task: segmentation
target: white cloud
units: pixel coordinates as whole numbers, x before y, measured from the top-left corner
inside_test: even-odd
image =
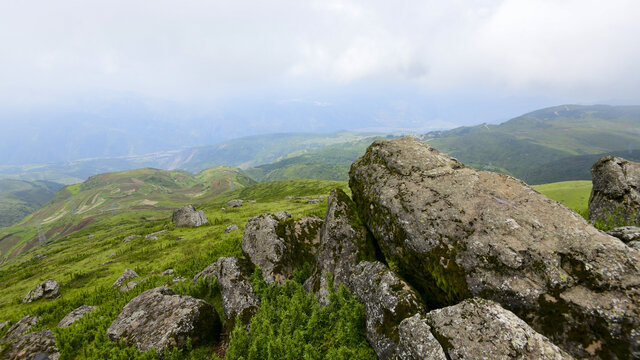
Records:
[[[243,91],[291,86],[308,89],[366,82],[417,85],[432,92],[484,88],[527,96],[553,93],[560,97],[577,94],[585,99],[617,97],[640,100],[640,42],[635,38],[640,32],[640,2],[633,0],[546,0],[364,1],[173,1],[167,0],[145,1],[118,0],[102,1],[69,1],[26,0],[1,2],[0,8],[0,95],[5,98],[39,92],[60,96],[104,90],[130,92],[144,96],[186,100],[215,98]]]

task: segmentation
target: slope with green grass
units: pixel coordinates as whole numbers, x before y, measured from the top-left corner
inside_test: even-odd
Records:
[[[554,183],[537,185],[533,186],[534,189],[550,198],[559,202],[580,214],[586,218],[588,213],[588,203],[592,187],[592,181],[565,181]]]
[[[147,198],[165,190],[174,190],[171,196],[160,200],[167,211],[157,206],[119,212],[111,216],[96,216],[93,222],[57,240],[6,260],[0,267],[0,322],[7,320],[13,323],[27,314],[42,316],[37,329],[50,328],[54,331],[62,359],[147,359],[158,358],[152,353],[142,354],[130,347],[120,347],[106,338],[106,329],[128,301],[145,290],[170,282],[171,277],[159,275],[168,268],[174,269],[176,275],[189,279],[221,256],[240,256],[243,228],[249,218],[264,213],[288,210],[295,219],[304,216],[323,216],[326,209],[326,199],[316,204],[308,204],[301,196],[326,197],[333,186],[347,187],[346,183],[314,180],[257,184],[244,187],[235,182],[237,188],[231,192],[213,195],[198,204],[210,221],[209,225],[196,228],[175,228],[170,219],[170,208],[191,202],[191,198],[175,195],[180,187],[196,186],[201,190],[197,179],[182,172],[165,172],[149,169],[142,169],[137,171],[96,177],[81,185],[66,188],[67,194],[60,194],[54,205],[73,194],[78,200],[77,206],[92,205],[83,200],[116,188],[115,195],[131,190],[122,188],[138,185],[136,192],[146,195],[123,201],[136,203],[141,198]],[[321,308],[313,296],[306,293],[300,283],[281,288],[256,283],[265,308],[259,309],[253,328],[274,329],[269,338],[259,333],[244,333],[242,327],[228,328],[222,338],[234,337],[259,348],[253,350],[236,346],[231,349],[227,358],[269,358],[270,354],[284,354],[290,347],[304,349],[305,341],[324,351],[304,351],[316,359],[369,359],[373,354],[364,336],[364,319],[362,306],[343,290],[336,291],[332,308]],[[171,354],[170,359],[215,359],[224,353],[227,345],[215,339]],[[201,298],[211,302],[223,319],[220,294],[202,281],[196,284],[189,282],[171,284],[177,293]],[[19,302],[33,286],[51,278],[56,279],[61,285],[61,298],[25,304]],[[133,269],[146,281],[127,293],[120,294],[110,286],[127,267]],[[97,310],[87,315],[69,328],[60,329],[55,326],[70,311],[84,304],[98,306]],[[242,207],[224,209],[227,199],[247,196],[259,199],[257,203],[245,203]],[[220,175],[226,171],[241,176],[228,168],[199,174],[209,181],[227,180]],[[166,229],[155,241],[141,237],[124,244],[123,238],[131,234],[144,235]],[[236,223],[241,229],[225,234],[225,227]],[[86,216],[99,211],[99,206],[77,216]],[[334,331],[337,325],[342,331],[336,335]],[[283,321],[289,325],[286,329],[280,326]],[[295,199],[284,199],[286,193]]]
[[[534,184],[548,183],[563,180],[590,180],[589,169],[595,158],[608,154],[629,154],[633,158],[640,148],[640,106],[614,106],[598,105],[594,106],[562,105],[532,112],[498,125],[483,125],[459,128],[447,131],[432,132],[426,135],[426,141],[439,150],[455,157],[464,163],[475,168],[501,171],[522,179],[527,183]]]
[[[227,192],[241,189],[255,182],[237,168],[225,167],[216,167],[194,175],[184,171],[168,171],[149,168],[95,175],[83,183],[68,186],[58,191],[48,203],[16,225],[6,228],[0,229],[0,257],[12,257],[36,247],[42,240],[38,228],[45,241],[55,241],[87,226],[103,217],[112,217],[117,214],[130,212],[139,213],[149,210],[154,211],[162,216],[167,216],[175,207],[189,203],[199,204]]]
[[[36,181],[32,182],[19,180],[0,179],[0,227],[4,227],[9,226],[21,220],[26,216],[38,209],[52,198],[57,191],[64,186],[57,183],[46,181]]]

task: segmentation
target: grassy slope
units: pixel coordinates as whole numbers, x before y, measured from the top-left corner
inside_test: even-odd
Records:
[[[103,217],[126,212],[138,212],[148,210],[158,211],[159,216],[167,216],[171,210],[179,205],[190,203],[196,204],[205,202],[222,193],[240,189],[253,183],[241,170],[229,167],[216,167],[194,176],[184,171],[168,171],[153,169],[141,169],[96,175],[90,178],[84,183],[68,186],[61,190],[43,207],[14,226],[0,229],[0,256],[5,258],[13,256],[38,246],[37,227],[39,223],[47,241],[55,241],[94,222]]]
[[[120,349],[104,337],[105,330],[118,314],[124,304],[142,291],[167,282],[171,278],[157,275],[167,268],[173,268],[177,274],[190,279],[220,256],[241,256],[240,243],[244,226],[249,218],[263,213],[287,210],[296,218],[311,215],[322,217],[326,209],[326,199],[318,204],[308,204],[303,200],[284,200],[284,194],[295,196],[326,196],[333,186],[348,187],[344,182],[288,181],[273,184],[258,184],[210,199],[200,204],[211,224],[196,229],[174,228],[169,219],[170,213],[159,209],[145,209],[101,217],[88,226],[65,237],[24,255],[9,260],[0,266],[0,321],[15,321],[27,314],[36,314],[44,317],[38,328],[46,327],[55,328],[59,320],[76,307],[83,304],[99,305],[99,309],[82,319],[79,324],[67,329],[55,329],[56,337],[64,358],[129,358],[131,349]],[[51,278],[60,282],[62,295],[59,299],[40,301],[30,304],[21,304],[20,301],[33,286]],[[109,287],[126,268],[131,268],[147,281],[129,293],[119,295]],[[173,287],[180,293],[193,295],[210,300],[222,315],[220,297],[201,287],[184,284]],[[236,198],[246,194],[258,200],[256,204],[246,203],[241,207],[222,210],[228,198]],[[121,242],[125,236],[133,234],[145,235],[163,229],[169,230],[155,241],[137,238],[128,243]],[[195,349],[209,358],[214,350],[211,344]],[[223,230],[230,224],[237,224],[241,229],[227,234]],[[100,265],[108,260],[114,263]]]
[[[588,209],[588,202],[592,187],[591,181],[563,181],[565,182],[560,182],[533,186],[534,189],[552,199],[557,201],[570,208],[582,215],[586,216]]]
[[[37,181],[31,182],[18,180],[2,179],[0,182],[0,227],[4,227],[9,226],[19,221],[39,208],[52,198],[56,191],[60,189],[62,185],[52,182],[44,181]]]
[[[501,170],[522,179],[531,184],[547,183],[562,180],[589,180],[589,170],[592,158],[584,159],[584,155],[599,156],[614,152],[620,154],[633,154],[635,149],[640,149],[640,107],[624,106],[588,106],[565,105],[532,112],[498,125],[482,125],[471,127],[465,127],[443,132],[434,132],[427,134],[427,141],[436,148],[457,158],[467,165],[482,169]],[[550,163],[556,171],[546,171]]]

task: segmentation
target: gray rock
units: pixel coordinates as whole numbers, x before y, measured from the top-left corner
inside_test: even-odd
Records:
[[[630,247],[640,251],[640,241],[632,241],[627,244]]]
[[[589,202],[589,219],[593,221],[602,221],[607,222],[611,216],[616,223],[623,222],[630,224],[636,224],[640,222],[640,163],[631,162],[619,157],[605,156],[598,160],[591,168],[593,186]]]
[[[496,173],[472,170],[425,144],[409,138],[388,141],[378,140],[369,147],[365,155],[351,166],[350,185],[359,215],[373,234],[386,258],[396,266],[402,276],[423,294],[430,307],[436,308],[456,303],[466,298],[477,296],[496,301],[576,357],[619,358],[640,357],[640,301],[640,253],[631,250],[620,241],[594,228],[576,213],[538,193],[519,180]]]
[[[305,283],[305,288],[309,291],[313,291],[321,303],[327,305],[329,298],[327,273],[332,276],[335,284],[348,286],[352,271],[360,260],[375,260],[375,255],[372,244],[368,241],[366,228],[361,224],[355,209],[355,205],[348,196],[341,189],[333,189],[328,199],[328,206],[320,233],[319,240],[319,249],[315,257],[315,267],[312,275]]]
[[[394,356],[398,347],[398,326],[405,318],[426,310],[418,294],[407,284],[380,262],[370,262],[364,261],[359,263],[353,271],[348,289],[351,293],[365,308],[366,320],[366,337],[380,359],[388,359]]]
[[[130,269],[126,269],[120,277],[116,280],[112,286],[114,288],[118,288],[120,287],[128,281],[134,278],[138,277],[138,274],[134,271]]]
[[[308,204],[317,204],[321,202],[323,200],[319,199],[312,199],[305,202]]]
[[[48,299],[52,299],[56,298],[60,296],[59,289],[59,283],[55,280],[51,279],[40,284],[35,287],[23,298],[22,303],[29,303],[43,298]]]
[[[462,302],[456,305],[432,311],[425,316],[425,323],[431,327],[431,331],[444,347],[449,359],[530,359],[552,360],[574,359],[568,354],[559,348],[542,335],[536,332],[532,328],[510,311],[506,310],[496,303],[488,300],[474,298]]]
[[[291,214],[287,211],[283,211],[285,210],[278,212],[274,214],[273,214],[277,219],[281,220],[285,220],[291,217]]]
[[[172,220],[175,224],[176,227],[198,227],[209,223],[203,211],[195,209],[193,205],[186,205],[178,209],[173,212]]]
[[[257,309],[259,302],[258,298],[255,294],[249,279],[250,270],[246,264],[236,257],[222,257],[194,277],[193,281],[194,285],[200,279],[206,279],[207,283],[211,283],[212,279],[217,279],[217,285],[221,292],[223,310],[228,318],[239,316],[246,321],[254,314]]]
[[[315,218],[305,218],[295,221],[289,217],[287,212],[276,214],[265,214],[249,219],[245,227],[242,242],[242,248],[245,255],[255,265],[261,267],[264,280],[270,284],[276,282],[282,284],[293,276],[293,270],[297,267],[302,266],[305,262],[312,263],[318,241],[318,233],[323,220]]]
[[[130,301],[123,309],[107,330],[107,336],[113,341],[134,346],[143,353],[156,348],[160,353],[165,347],[172,348],[180,348],[185,346],[189,337],[195,345],[206,337],[217,337],[220,330],[220,320],[212,305],[202,300],[187,296],[176,295],[171,289],[164,287],[159,287],[144,292]]]
[[[130,235],[125,237],[123,240],[124,243],[127,243],[136,238],[142,237],[140,236],[142,235],[137,235],[133,234],[135,235]]]
[[[8,325],[9,324],[8,321],[3,321],[5,322],[0,323],[0,332],[4,330]]]
[[[109,257],[115,257],[117,254],[114,252],[110,254]]]
[[[248,203],[251,203],[254,204],[258,202],[255,200],[247,200]]]
[[[185,277],[181,276],[176,276],[178,277],[174,277],[171,281],[173,283],[183,282],[187,280]]]
[[[113,261],[107,261],[103,263],[102,262],[101,266],[105,266],[113,263]]]
[[[148,234],[145,237],[145,239],[150,240],[154,240],[152,241],[158,240],[158,238],[157,236],[166,232],[168,231],[166,229],[160,231]]]
[[[58,324],[58,328],[64,328],[68,327],[81,318],[85,315],[93,311],[98,308],[96,306],[82,305],[71,312],[64,317]]]
[[[237,199],[233,200],[229,200],[227,203],[227,205],[234,208],[237,207],[241,207],[243,202],[243,200]]]
[[[123,293],[130,291],[138,285],[142,283],[146,282],[146,280],[140,280],[138,281],[130,281],[128,282],[119,289],[120,292]]]
[[[173,276],[174,274],[174,270],[172,269],[168,269],[166,270],[160,275],[165,276]]]
[[[11,348],[8,352],[3,354],[3,359],[13,360],[32,359],[36,359],[43,360],[47,359],[52,360],[57,360],[59,355],[54,334],[50,329],[45,329],[40,331],[31,333],[17,337],[11,341]]]
[[[608,234],[617,238],[621,240],[626,243],[634,241],[640,241],[640,227],[628,226],[624,227],[620,227],[607,231],[607,235]]]
[[[229,233],[235,230],[237,230],[240,228],[235,224],[233,224],[225,228],[225,233]]]
[[[427,323],[418,313],[413,316],[406,318],[402,321],[398,327],[399,339],[399,343],[394,358],[396,360],[447,360],[444,350],[432,333],[431,327]]]
[[[23,335],[30,329],[36,325],[40,318],[36,316],[27,315],[11,326],[3,338],[2,340],[11,341]]]

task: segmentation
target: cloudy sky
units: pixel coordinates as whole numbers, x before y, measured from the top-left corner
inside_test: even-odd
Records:
[[[0,2],[0,121],[15,121],[28,112],[32,118],[43,112],[120,112],[122,102],[142,104],[151,118],[161,113],[163,121],[179,123],[189,119],[208,119],[210,128],[228,131],[227,137],[241,135],[238,125],[247,133],[308,129],[412,128],[422,130],[506,119],[537,108],[567,103],[640,104],[640,20],[640,2],[636,0],[489,0],[351,1],[313,0],[297,1],[125,0],[91,1],[9,0]]]

